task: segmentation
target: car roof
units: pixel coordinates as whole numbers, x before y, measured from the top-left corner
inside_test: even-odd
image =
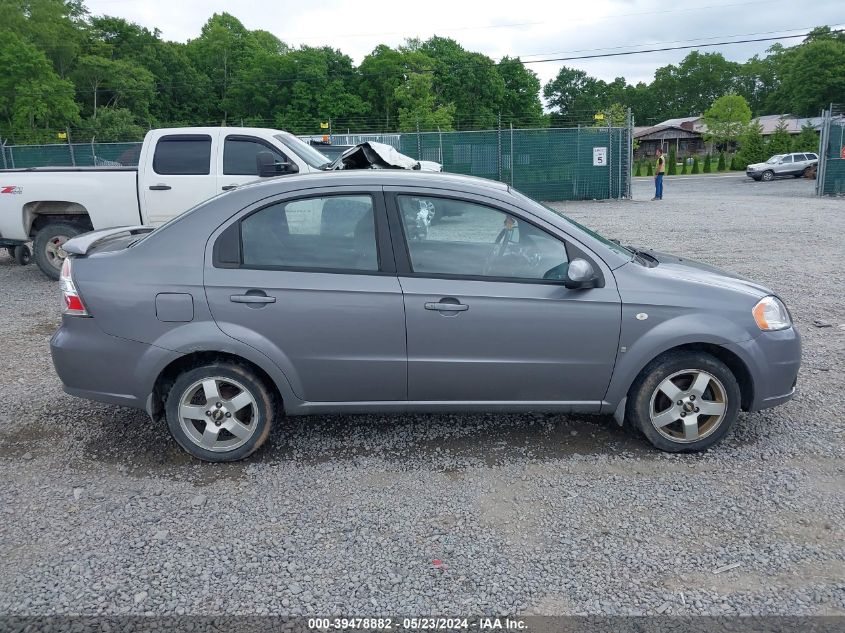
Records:
[[[501,182],[468,175],[417,170],[393,169],[363,169],[359,170],[343,170],[284,175],[252,182],[238,187],[239,190],[264,188],[275,189],[282,185],[285,190],[295,189],[299,187],[308,188],[321,185],[327,186],[350,185],[417,186],[450,189],[459,189],[463,187],[486,188],[505,192],[509,190],[509,186]]]

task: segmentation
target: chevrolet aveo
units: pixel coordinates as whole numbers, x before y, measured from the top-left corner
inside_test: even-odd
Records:
[[[54,364],[68,394],[146,410],[188,453],[208,461],[238,460],[259,449],[279,415],[379,412],[537,411],[612,414],[618,422],[633,425],[657,448],[675,452],[704,450],[725,437],[741,410],[753,411],[785,403],[794,393],[801,355],[800,339],[785,305],[771,290],[708,266],[665,254],[620,245],[531,200],[504,184],[463,176],[383,170],[283,177],[242,187],[209,200],[159,228],[130,227],[87,233],[66,243],[67,258],[60,281],[65,307],[61,326],[50,341]]]

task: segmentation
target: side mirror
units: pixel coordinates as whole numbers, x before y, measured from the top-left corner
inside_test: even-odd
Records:
[[[564,286],[569,289],[582,289],[594,287],[598,278],[594,269],[591,263],[584,259],[577,258],[570,261],[564,281]]]
[[[257,171],[259,177],[272,177],[283,174],[292,173],[297,173],[298,169],[295,164],[289,162],[277,163],[273,154],[268,151],[261,151],[256,154]]]

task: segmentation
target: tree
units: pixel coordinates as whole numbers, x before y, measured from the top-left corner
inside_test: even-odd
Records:
[[[4,68],[0,76],[0,135],[32,141],[55,139],[53,128],[62,128],[77,121],[79,117],[79,107],[74,100],[74,90],[72,82],[59,78],[45,54],[34,45],[26,41],[19,35],[10,31],[0,31],[0,67]]]
[[[693,174],[699,174],[700,172],[699,160],[697,155],[693,157],[693,160],[691,172]]]
[[[434,36],[422,43],[414,43],[404,49],[422,52],[434,61],[432,88],[437,104],[453,104],[454,110],[453,119],[456,125],[466,128],[482,129],[495,127],[502,107],[505,93],[505,83],[492,59],[483,54],[467,51],[453,39]]]
[[[768,148],[770,154],[785,154],[791,151],[792,140],[787,127],[786,121],[781,117],[776,127],[769,140],[769,144]]]
[[[767,159],[767,151],[765,141],[762,135],[762,126],[756,122],[751,124],[741,138],[739,154],[743,162],[747,165],[762,162]]]
[[[650,88],[659,98],[656,104],[660,118],[687,116],[701,113],[719,97],[736,92],[737,78],[740,67],[737,63],[728,61],[719,53],[701,53],[692,50],[678,66],[670,65],[657,69]]]
[[[703,173],[711,173],[712,171],[711,162],[712,158],[710,153],[708,152],[705,157],[703,165],[703,170],[702,168]]]
[[[719,154],[717,166],[717,171],[720,172],[725,171],[726,167],[726,160],[724,151],[720,151]]]
[[[671,148],[668,156],[667,175],[677,175],[677,159],[675,149]]]
[[[553,111],[553,122],[560,124],[570,124],[592,120],[593,115],[606,106],[606,83],[590,76],[584,71],[563,66],[555,78],[546,84],[543,91],[548,107]]]
[[[519,58],[512,58],[505,56],[497,65],[497,70],[504,83],[504,90],[501,107],[503,121],[511,122],[517,127],[533,127],[543,125],[546,121],[539,95],[541,87],[540,80],[532,70],[526,68]]]
[[[609,125],[613,127],[623,127],[627,125],[627,110],[620,103],[614,103],[604,109],[599,114],[601,119],[597,119],[594,124],[595,127],[606,127]]]
[[[395,95],[399,108],[399,130],[407,132],[419,130],[435,130],[448,131],[453,129],[453,120],[456,109],[454,104],[438,104],[432,88],[433,79],[430,74],[412,73],[404,83],[396,89]]]
[[[819,152],[819,135],[811,124],[807,123],[802,128],[798,136],[793,139],[793,150],[797,152]]]
[[[789,112],[801,116],[813,116],[831,103],[845,103],[845,41],[837,38],[815,37],[788,51],[784,56],[781,72],[782,76],[780,85],[769,102],[780,112]]]
[[[730,93],[716,99],[710,108],[704,112],[703,120],[707,127],[704,137],[718,145],[729,145],[736,142],[748,127],[751,119],[751,111],[744,97]]]

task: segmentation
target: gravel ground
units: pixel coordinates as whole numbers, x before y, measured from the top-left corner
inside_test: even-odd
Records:
[[[659,453],[606,417],[525,415],[313,417],[283,420],[261,452],[245,463],[212,465],[193,461],[141,413],[64,396],[49,360],[48,338],[59,322],[57,289],[32,266],[22,269],[0,254],[0,344],[6,367],[0,388],[0,544],[0,614],[180,614],[465,615],[485,613],[552,614],[845,614],[845,465],[843,454],[845,360],[844,251],[845,201],[811,197],[811,182],[788,180],[758,184],[733,176],[667,179],[665,201],[650,203],[650,180],[636,180],[633,200],[557,204],[573,217],[626,242],[672,251],[731,269],[772,286],[783,295],[804,338],[805,352],[797,398],[782,408],[741,416],[735,432],[716,448],[702,455],[674,456]],[[831,327],[815,328],[814,319],[823,319]]]

